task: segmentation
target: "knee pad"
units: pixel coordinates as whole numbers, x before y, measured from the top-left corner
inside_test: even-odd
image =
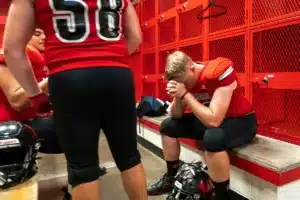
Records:
[[[167,135],[169,127],[169,126],[171,119],[172,118],[167,118],[164,120],[163,121],[160,126],[160,133],[166,135]]]
[[[128,156],[124,156],[116,158],[115,159],[116,164],[119,170],[122,172],[132,168],[140,164],[141,162],[141,158],[140,153],[137,149],[136,152],[132,155]]]
[[[172,121],[172,118],[170,117],[166,119],[161,123],[160,129],[160,133],[165,136],[167,136],[173,138],[178,138],[178,135],[174,133],[177,133],[177,128]]]
[[[226,150],[225,147],[224,142],[225,134],[223,130],[224,129],[218,128],[210,128],[205,131],[203,139],[203,144],[206,151],[211,152],[218,152]]]
[[[78,185],[98,180],[101,175],[101,171],[100,170],[99,165],[95,164],[95,165],[81,167],[73,165],[68,163],[68,168],[67,166],[68,172],[68,180],[69,184],[73,187],[75,187]]]

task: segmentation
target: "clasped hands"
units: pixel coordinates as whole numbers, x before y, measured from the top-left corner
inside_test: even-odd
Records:
[[[184,84],[183,83],[179,83],[175,81],[172,80],[168,82],[166,88],[167,94],[173,97],[182,98],[185,94],[187,91],[187,90]]]

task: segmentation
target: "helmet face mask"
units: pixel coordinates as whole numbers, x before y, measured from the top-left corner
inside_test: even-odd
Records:
[[[4,189],[20,184],[29,179],[36,174],[37,170],[36,163],[36,156],[38,152],[40,145],[35,133],[31,128],[26,125],[13,121],[2,123],[0,125],[0,188]]]
[[[190,163],[186,163],[182,165],[175,177],[174,188],[172,192],[167,198],[167,200],[204,200],[209,199],[212,195],[212,183],[210,178],[207,172],[207,167],[201,162],[194,162]]]

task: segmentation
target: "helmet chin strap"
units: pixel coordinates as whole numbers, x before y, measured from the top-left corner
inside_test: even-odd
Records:
[[[179,200],[180,198],[180,196],[181,192],[179,191],[177,191],[177,193],[175,197],[176,200]]]

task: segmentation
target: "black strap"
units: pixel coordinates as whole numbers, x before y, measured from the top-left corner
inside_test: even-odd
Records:
[[[212,0],[210,0],[207,7],[201,10],[197,17],[199,20],[204,19],[206,19],[214,17],[220,16],[226,13],[227,12],[226,7],[222,5],[218,5],[217,3]],[[212,14],[207,16],[203,16],[203,13],[211,7],[216,7],[221,9],[221,11],[217,13]]]

